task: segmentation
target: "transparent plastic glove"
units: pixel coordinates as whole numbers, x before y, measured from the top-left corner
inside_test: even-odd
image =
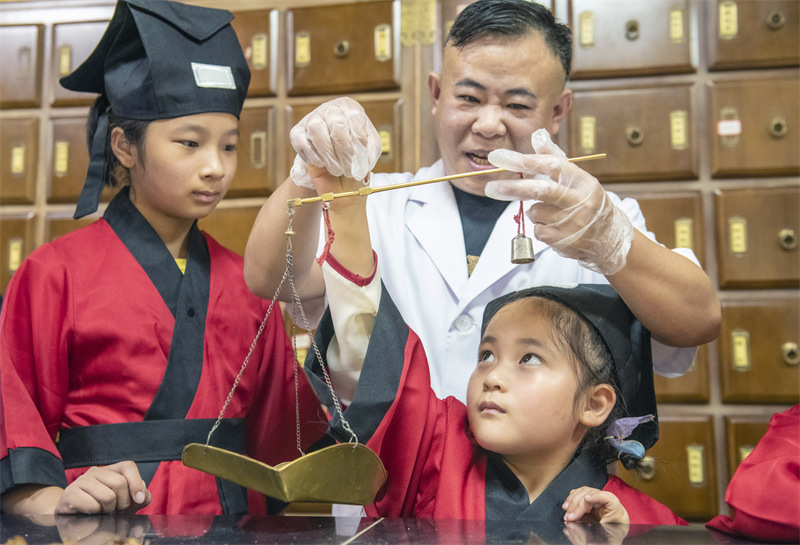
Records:
[[[303,118],[290,132],[290,141],[297,154],[290,173],[291,178],[299,186],[314,189],[307,168],[309,164],[325,168],[332,176],[344,176],[361,181],[365,179],[377,162],[381,153],[380,138],[377,131],[359,103],[347,97],[342,97],[323,103]]]
[[[551,140],[547,131],[541,129],[532,135],[532,143],[536,154],[526,155],[510,150],[493,150],[487,158],[494,166],[530,176],[526,179],[490,181],[486,186],[485,195],[500,200],[538,200],[525,213],[534,224],[535,237],[549,245],[562,256],[578,260],[583,267],[607,275],[615,274],[624,268],[634,234],[634,228],[627,215],[612,202],[596,178],[567,160],[565,154]]]

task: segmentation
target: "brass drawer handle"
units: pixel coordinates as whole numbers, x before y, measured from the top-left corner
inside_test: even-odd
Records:
[[[771,30],[777,30],[781,29],[784,25],[786,21],[786,17],[782,11],[773,11],[767,16],[766,23],[767,27]]]
[[[643,141],[644,137],[643,132],[639,127],[631,126],[626,129],[626,139],[628,143],[632,146],[636,146],[640,145]]]
[[[785,228],[780,231],[778,235],[780,247],[788,251],[797,248],[798,244],[798,238],[796,234],[793,229]]]
[[[333,52],[336,57],[343,58],[348,55],[350,46],[349,42],[346,40],[342,40],[334,46]]]
[[[625,28],[625,34],[627,39],[631,41],[637,40],[640,36],[640,26],[638,20],[631,20],[626,23]]]
[[[785,342],[782,347],[782,353],[783,359],[787,365],[796,365],[800,363],[800,352],[797,343],[789,342]]]
[[[785,119],[781,117],[776,117],[770,122],[769,131],[772,136],[776,138],[780,138],[784,136],[788,131],[788,127]]]

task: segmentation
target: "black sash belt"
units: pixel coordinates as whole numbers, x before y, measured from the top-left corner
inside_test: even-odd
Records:
[[[66,469],[113,464],[127,459],[137,463],[142,477],[149,486],[160,461],[181,460],[183,447],[190,443],[204,443],[216,419],[169,419],[97,425],[60,430],[57,446]],[[209,444],[239,453],[245,453],[245,422],[243,418],[223,419],[213,435]],[[244,488],[224,480],[216,479],[224,514],[247,514],[247,494]]]

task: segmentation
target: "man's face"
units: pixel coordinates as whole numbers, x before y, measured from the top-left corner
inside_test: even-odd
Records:
[[[444,49],[441,74],[432,73],[429,78],[436,135],[446,175],[495,168],[485,159],[491,150],[503,148],[525,153],[532,153],[531,134],[539,128],[545,128],[552,134],[556,133],[571,104],[571,91],[564,90],[565,74],[560,62],[548,48],[540,34],[534,32],[520,38],[489,37],[472,43],[460,50],[449,45]],[[486,181],[501,177],[496,174],[456,180],[452,183],[464,191],[482,195]]]

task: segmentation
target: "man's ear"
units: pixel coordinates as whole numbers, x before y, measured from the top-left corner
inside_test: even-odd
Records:
[[[559,96],[553,109],[553,115],[551,129],[549,132],[553,135],[557,134],[560,128],[561,123],[566,117],[573,104],[573,93],[571,89],[564,89]]]
[[[584,399],[584,404],[580,418],[581,423],[588,427],[596,427],[603,424],[614,407],[616,402],[616,395],[613,388],[607,384],[601,384],[593,387]]]
[[[138,156],[138,151],[135,145],[126,138],[121,127],[114,127],[112,130],[110,140],[112,151],[123,166],[129,169],[136,164]]]
[[[431,71],[428,76],[428,84],[432,106],[432,114],[435,115],[439,100],[441,92],[441,77],[438,73]]]

